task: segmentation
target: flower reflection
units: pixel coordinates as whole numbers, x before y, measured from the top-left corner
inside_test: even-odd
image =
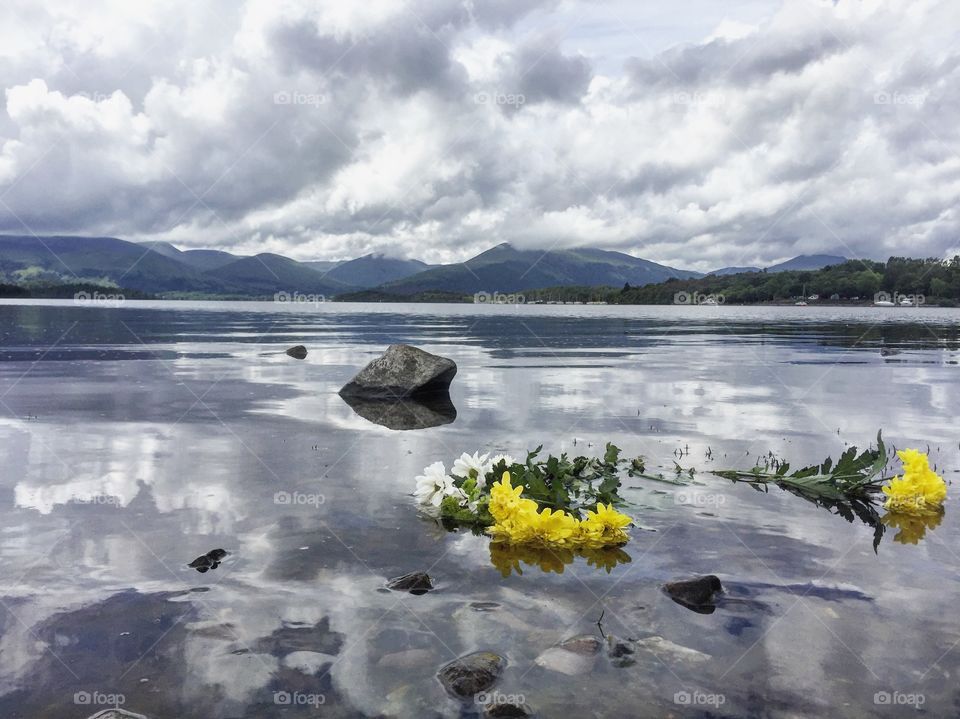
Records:
[[[621,564],[629,563],[632,557],[619,547],[605,547],[607,548],[584,549],[579,554],[587,559],[587,564],[598,569],[603,569],[609,574],[613,568]]]
[[[604,569],[608,574],[619,564],[631,562],[631,557],[621,548],[617,547],[576,549],[524,544],[513,544],[502,542],[490,542],[490,556],[491,562],[505,579],[513,573],[523,575],[522,564],[539,568],[542,572],[562,574],[566,566],[573,563],[575,557],[579,556],[585,558],[589,566],[599,569]]]
[[[927,530],[936,528],[942,521],[944,513],[941,511],[936,513],[916,514],[909,514],[897,512],[889,512],[880,519],[884,525],[896,529],[898,533],[894,536],[893,541],[903,544],[918,544],[920,540],[924,539]]]

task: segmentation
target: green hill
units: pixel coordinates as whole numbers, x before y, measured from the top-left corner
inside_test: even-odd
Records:
[[[208,277],[213,278],[227,286],[242,287],[247,294],[266,295],[282,292],[292,293],[297,292],[330,296],[356,289],[338,281],[329,279],[313,269],[289,258],[270,253],[262,253],[251,257],[244,257],[205,273]]]
[[[181,260],[191,266],[202,271],[212,270],[226,265],[241,258],[241,257],[224,251],[208,249],[196,249],[192,250],[186,250],[181,253]]]
[[[57,277],[66,282],[89,281],[127,287],[146,292],[187,291],[217,293],[230,291],[219,279],[208,276],[178,260],[137,243],[106,237],[51,236],[42,238],[34,236],[0,236],[0,270],[7,280],[19,280],[27,274],[49,273],[51,280]]]
[[[566,285],[591,286],[621,286],[626,283],[640,285],[662,282],[672,277],[684,279],[702,276],[695,272],[680,270],[618,252],[592,249],[548,250],[520,250],[503,243],[460,264],[438,266],[402,279],[384,284],[377,288],[387,293],[404,295],[433,290],[442,290],[464,294],[479,292],[510,292]]]
[[[338,281],[359,288],[372,288],[383,284],[412,276],[429,268],[426,263],[416,260],[406,260],[387,257],[381,254],[369,254],[356,259],[341,263],[327,272],[326,278]]]

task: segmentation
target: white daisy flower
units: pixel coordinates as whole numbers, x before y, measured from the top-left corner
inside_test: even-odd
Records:
[[[486,475],[492,468],[488,454],[480,455],[479,451],[471,455],[465,452],[454,462],[451,473],[456,476],[466,478],[475,478],[478,487],[483,488],[486,483]]]
[[[416,477],[416,487],[413,494],[421,504],[428,504],[438,508],[441,504],[443,497],[461,491],[453,485],[453,479],[446,474],[444,463],[437,461],[424,469],[424,474]]]
[[[490,462],[492,466],[496,466],[502,459],[508,467],[516,463],[516,460],[511,456],[507,454],[498,454],[491,458]]]

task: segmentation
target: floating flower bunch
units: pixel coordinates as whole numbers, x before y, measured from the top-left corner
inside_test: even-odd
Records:
[[[522,497],[523,486],[512,486],[510,473],[505,471],[500,482],[493,484],[488,508],[495,523],[488,531],[496,540],[511,544],[534,544],[551,547],[584,548],[600,548],[625,544],[629,538],[623,529],[631,523],[630,517],[616,511],[611,505],[597,504],[596,511],[586,510],[587,519],[579,520],[562,510],[539,509],[536,502]]]
[[[426,512],[439,518],[449,525],[467,525],[478,531],[486,530],[498,544],[524,545],[581,552],[621,546],[629,540],[624,530],[632,521],[613,507],[623,501],[618,494],[621,470],[634,476],[643,471],[643,459],[620,459],[620,449],[608,443],[604,456],[599,458],[552,456],[538,461],[539,448],[528,454],[525,462],[521,463],[507,455],[463,454],[454,462],[449,474],[442,462],[431,463],[417,479],[414,495]]]
[[[884,507],[892,513],[917,515],[932,514],[940,512],[947,493],[945,481],[930,468],[927,455],[915,449],[907,449],[896,452],[903,463],[903,476],[895,476],[882,490],[887,497]]]

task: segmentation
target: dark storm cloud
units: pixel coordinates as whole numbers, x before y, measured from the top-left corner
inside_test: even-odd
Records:
[[[564,55],[556,43],[541,41],[524,46],[507,60],[502,82],[505,89],[513,89],[524,97],[525,104],[549,101],[564,103],[578,103],[587,90],[592,76],[592,69],[588,59],[578,55]]]
[[[293,69],[307,67],[322,75],[349,82],[365,81],[370,82],[388,81],[397,92],[405,95],[422,90],[432,90],[448,95],[456,93],[464,88],[467,76],[460,65],[451,60],[447,43],[452,33],[442,27],[435,31],[415,18],[410,18],[392,33],[369,36],[338,36],[323,33],[314,23],[305,21],[279,27],[273,33],[272,41],[277,54]]]

